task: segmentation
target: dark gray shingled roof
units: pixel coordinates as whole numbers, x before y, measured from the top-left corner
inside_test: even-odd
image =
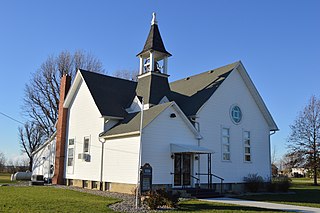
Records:
[[[135,96],[135,91],[137,83],[132,81],[127,80],[113,77],[101,74],[91,72],[83,70],[80,70],[82,76],[85,82],[88,87],[91,94],[102,116],[124,117],[128,114],[125,109],[130,106]]]
[[[200,108],[211,96],[233,69],[240,63],[238,62],[232,64],[183,79],[170,83],[170,88],[167,88],[167,83],[162,85],[160,84],[144,84],[142,80],[137,88],[137,82],[136,82],[95,73],[83,70],[80,71],[99,110],[102,116],[123,117],[127,116],[126,108],[130,107],[135,95],[144,96],[145,102],[156,104],[161,100],[164,95],[167,96],[170,101],[175,101],[182,110],[187,116],[195,115]],[[160,77],[158,79],[153,75],[155,82],[160,83],[156,80],[168,79]]]
[[[138,82],[136,90],[136,94],[144,98],[144,103],[147,104],[151,104],[155,105],[159,103],[164,96],[169,96],[167,95],[171,93],[170,89],[167,76],[160,76],[155,74],[151,74],[147,76],[145,76],[142,78],[138,79]]]
[[[126,115],[128,116],[117,125],[111,129],[107,131],[100,134],[99,136],[101,137],[106,136],[117,135],[125,133],[135,132],[140,130],[141,112],[136,112],[138,113],[133,113]],[[149,110],[144,110],[143,119],[143,128],[153,121],[159,114],[169,107],[172,103],[173,102],[167,102],[169,103],[160,104],[148,109]]]
[[[168,54],[170,56],[172,55],[168,52],[166,50],[163,42],[159,31],[158,26],[157,24],[152,24],[154,25],[151,25],[150,31],[147,38],[146,42],[143,49],[137,56],[147,51],[152,50],[153,50]]]
[[[171,96],[167,98],[175,101],[187,116],[195,115],[200,108],[211,96],[221,84],[224,80],[231,72],[234,68],[238,66],[239,62],[237,62],[209,71],[205,72],[192,76],[170,83],[171,92]]]

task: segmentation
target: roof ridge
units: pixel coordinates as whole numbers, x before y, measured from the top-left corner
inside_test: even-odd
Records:
[[[180,81],[185,80],[187,79],[187,81],[189,77],[190,78],[202,75],[209,72],[214,71],[221,69],[222,69],[228,66],[235,65],[241,62],[240,60],[220,67],[213,69],[202,72],[194,75],[188,76],[184,78],[180,79],[177,80],[169,83],[170,84]]]
[[[130,80],[126,79],[113,76],[107,74],[99,73],[95,72],[82,69],[79,69],[80,73],[87,73],[95,75],[99,75],[103,77],[115,79],[120,80],[131,82],[136,83],[135,81]]]

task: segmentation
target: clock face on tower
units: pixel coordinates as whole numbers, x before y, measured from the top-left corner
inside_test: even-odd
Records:
[[[233,123],[238,124],[241,122],[242,118],[242,113],[240,107],[236,105],[232,105],[234,106],[231,106],[230,113],[231,121],[232,119]]]

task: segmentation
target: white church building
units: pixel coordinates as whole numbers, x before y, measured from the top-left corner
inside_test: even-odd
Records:
[[[170,72],[168,68],[168,60],[171,54],[166,50],[159,31],[157,21],[154,14],[150,31],[143,49],[137,56],[140,61],[139,75],[136,82],[82,70],[78,71],[72,84],[69,76],[63,76],[61,82],[59,116],[56,135],[35,152],[33,173],[53,177],[53,184],[64,184],[120,192],[132,193],[139,182],[139,171],[141,166],[147,163],[152,167],[152,187],[175,188],[212,187],[220,184],[222,179],[226,190],[239,190],[244,177],[255,172],[266,179],[271,177],[270,146],[270,135],[279,129],[276,124],[243,65],[240,61],[194,75],[169,83],[168,79]]]

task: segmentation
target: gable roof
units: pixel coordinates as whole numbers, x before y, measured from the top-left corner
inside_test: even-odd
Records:
[[[166,50],[160,34],[157,24],[152,24],[148,36],[143,49],[137,56],[141,54],[150,50],[153,50],[167,54],[169,56],[171,56],[172,55],[168,52]]]
[[[135,132],[139,133],[140,129],[141,116],[141,112],[138,112],[134,113],[128,114],[128,116],[117,125],[111,129],[100,134],[99,137],[102,137],[125,134],[126,133]],[[172,105],[172,101],[167,103],[161,104],[148,109],[149,110],[144,110],[143,115],[143,124],[142,126],[143,128],[153,121],[158,115],[170,106]]]
[[[174,101],[184,113],[187,116],[191,116],[196,115],[199,110],[220,86],[233,70],[237,69],[266,120],[271,130],[277,131],[278,128],[266,106],[241,62],[239,61],[213,70],[211,70],[170,83],[170,88],[166,88],[162,95],[153,94],[151,98],[157,98],[154,102],[155,106],[146,111],[147,115],[146,119],[154,119],[165,105],[157,105],[162,97],[166,96],[170,101]],[[123,133],[137,128],[137,119],[136,115],[127,113],[126,108],[129,108],[135,96],[141,94],[141,89],[137,88],[137,82],[127,80],[87,71],[80,69],[73,84],[79,84],[81,76],[87,86],[94,100],[94,101],[102,116],[107,116],[119,118],[126,118],[119,125],[110,130],[110,132],[102,135]],[[71,101],[73,95],[78,85],[72,85],[71,90],[67,95],[64,107],[68,107]],[[155,86],[151,85],[147,90],[151,89]]]
[[[128,114],[125,109],[129,107],[131,103],[135,96],[136,82],[131,81],[91,72],[79,69],[80,72],[93,98],[95,103],[99,110],[102,116],[124,117]]]
[[[128,116],[117,125],[109,130],[106,131],[99,134],[99,137],[104,138],[111,138],[125,136],[139,135],[140,134],[141,112],[142,111],[134,113],[128,114]],[[186,124],[189,129],[193,132],[197,139],[201,139],[202,137],[198,131],[196,129],[191,123],[189,119],[187,118],[179,107],[175,102],[169,102],[161,104],[160,104],[143,111],[143,120],[142,129],[146,127],[149,124],[164,111],[168,108],[170,107],[174,107],[174,108],[179,115]]]
[[[215,69],[192,76],[170,83],[171,93],[169,97],[170,100],[174,100],[181,108],[186,115],[189,116],[195,115],[201,107],[212,95],[227,77],[231,72],[231,71],[239,65],[239,61],[231,64]]]
[[[263,100],[255,86],[252,81],[241,61],[239,62],[239,66],[237,66],[237,70],[238,70],[240,74],[252,96],[257,105],[268,124],[270,132],[271,131],[279,131],[279,129],[272,116],[265,104]]]

